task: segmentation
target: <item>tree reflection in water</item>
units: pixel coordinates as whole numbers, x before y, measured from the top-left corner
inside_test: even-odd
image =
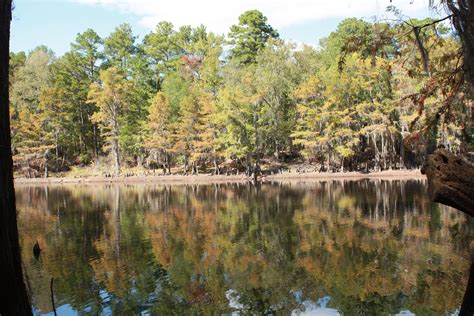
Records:
[[[405,310],[418,314],[442,314],[459,309],[466,286],[471,242],[474,231],[474,224],[462,213],[429,201],[425,181],[398,181],[365,180],[353,181],[276,183],[257,185],[243,184],[179,185],[173,186],[151,185],[101,185],[17,186],[21,246],[27,280],[33,303],[38,313],[51,312],[49,288],[50,277],[54,277],[56,304],[60,309],[97,314],[136,314],[144,311],[156,314],[222,313],[237,310],[258,314],[275,312],[285,314],[316,308],[321,308],[346,314],[393,314]],[[30,250],[37,239],[44,250],[37,261]]]

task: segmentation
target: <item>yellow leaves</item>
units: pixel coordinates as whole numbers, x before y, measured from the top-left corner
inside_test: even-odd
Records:
[[[330,145],[336,147],[336,152],[340,157],[345,158],[353,156],[361,134],[365,135],[369,129],[366,125],[377,124],[390,125],[385,102],[379,101],[386,99],[390,93],[390,88],[384,78],[392,68],[392,62],[382,58],[363,58],[359,53],[350,53],[346,58],[344,68],[340,72],[335,66],[322,70],[316,75],[311,76],[294,91],[294,97],[306,100],[297,106],[298,122],[297,132],[292,133],[296,143],[304,145],[306,151],[318,150],[317,146]],[[314,98],[321,94],[321,99],[314,103]]]
[[[93,83],[91,85],[88,94],[87,102],[97,104],[98,110],[91,117],[92,122],[101,124],[105,129],[105,131],[115,129],[117,134],[118,132],[119,119],[127,104],[127,99],[131,89],[132,89],[132,83],[128,82],[116,67],[112,67],[100,71],[100,76],[101,84]]]
[[[297,87],[293,93],[294,97],[298,99],[306,99],[318,96],[322,87],[321,86],[321,81],[317,75],[312,75],[305,81]]]
[[[170,106],[169,101],[166,95],[162,92],[158,92],[153,99],[151,103],[149,108],[148,125],[151,130],[155,132],[161,131],[167,123],[169,123],[171,111],[170,110]]]
[[[120,73],[118,69],[114,67],[111,67],[105,70],[101,70],[100,75],[101,85],[95,83],[91,84],[88,96],[88,102],[97,104],[99,108],[99,111],[105,112],[111,115],[114,110],[114,107],[121,108],[125,106],[127,96],[132,88],[132,83],[127,81],[124,76]]]
[[[18,122],[21,124],[13,124],[12,129],[14,133],[14,143],[17,153],[14,157],[15,162],[26,162],[33,158],[43,158],[47,151],[55,147],[52,140],[53,137],[50,131],[50,127],[48,125],[50,117],[40,110],[33,112],[25,107],[21,107],[18,111]]]
[[[360,130],[360,134],[363,135],[371,134],[376,133],[381,134],[385,132],[387,128],[388,127],[384,124],[372,124],[365,127]]]
[[[107,118],[107,117],[106,113],[102,112],[96,112],[92,114],[91,118],[91,122],[95,123],[99,123],[104,122]]]
[[[336,148],[336,152],[341,156],[345,158],[346,158],[350,157],[354,155],[354,151],[350,148],[343,146],[337,146]]]
[[[40,108],[43,111],[50,114],[59,115],[67,109],[70,105],[65,94],[65,91],[59,88],[55,87],[51,87],[42,91],[39,96]]]

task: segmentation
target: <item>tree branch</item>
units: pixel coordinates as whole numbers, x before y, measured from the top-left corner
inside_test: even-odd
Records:
[[[470,163],[462,158],[453,154],[445,149],[438,149],[431,155],[427,159],[421,171],[422,173],[427,175],[430,194],[434,201],[453,207],[471,216],[474,216],[474,166]]]

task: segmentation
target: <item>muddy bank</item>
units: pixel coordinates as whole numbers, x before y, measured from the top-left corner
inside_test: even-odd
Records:
[[[107,177],[102,176],[84,177],[44,178],[15,178],[15,184],[37,184],[72,183],[181,183],[212,183],[235,182],[245,182],[253,180],[243,175],[221,175],[201,174],[188,176],[180,175],[160,175]],[[316,172],[302,173],[286,173],[264,176],[258,178],[262,181],[278,181],[319,180],[339,180],[348,179],[355,180],[368,178],[379,179],[425,179],[425,176],[421,174],[420,170],[388,170],[380,172],[364,173],[359,172],[331,173],[320,173]]]

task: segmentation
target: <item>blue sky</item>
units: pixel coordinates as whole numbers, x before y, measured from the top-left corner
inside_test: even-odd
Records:
[[[14,0],[15,8],[13,14],[11,42],[11,51],[28,51],[39,45],[47,45],[59,56],[68,50],[77,33],[84,32],[87,28],[91,28],[104,38],[118,25],[125,22],[130,24],[134,32],[140,39],[154,28],[158,21],[167,20],[178,26],[188,24],[192,25],[205,24],[211,31],[221,34],[227,33],[230,26],[238,22],[238,16],[243,12],[250,9],[260,9],[268,18],[268,22],[278,30],[282,38],[298,42],[317,44],[320,38],[324,37],[334,30],[342,19],[352,16],[373,20],[376,16],[380,20],[386,17],[385,8],[390,4],[388,0],[236,0],[124,0]],[[395,5],[402,9],[404,14],[415,17],[434,16],[435,14],[427,10],[427,0],[394,0]]]

